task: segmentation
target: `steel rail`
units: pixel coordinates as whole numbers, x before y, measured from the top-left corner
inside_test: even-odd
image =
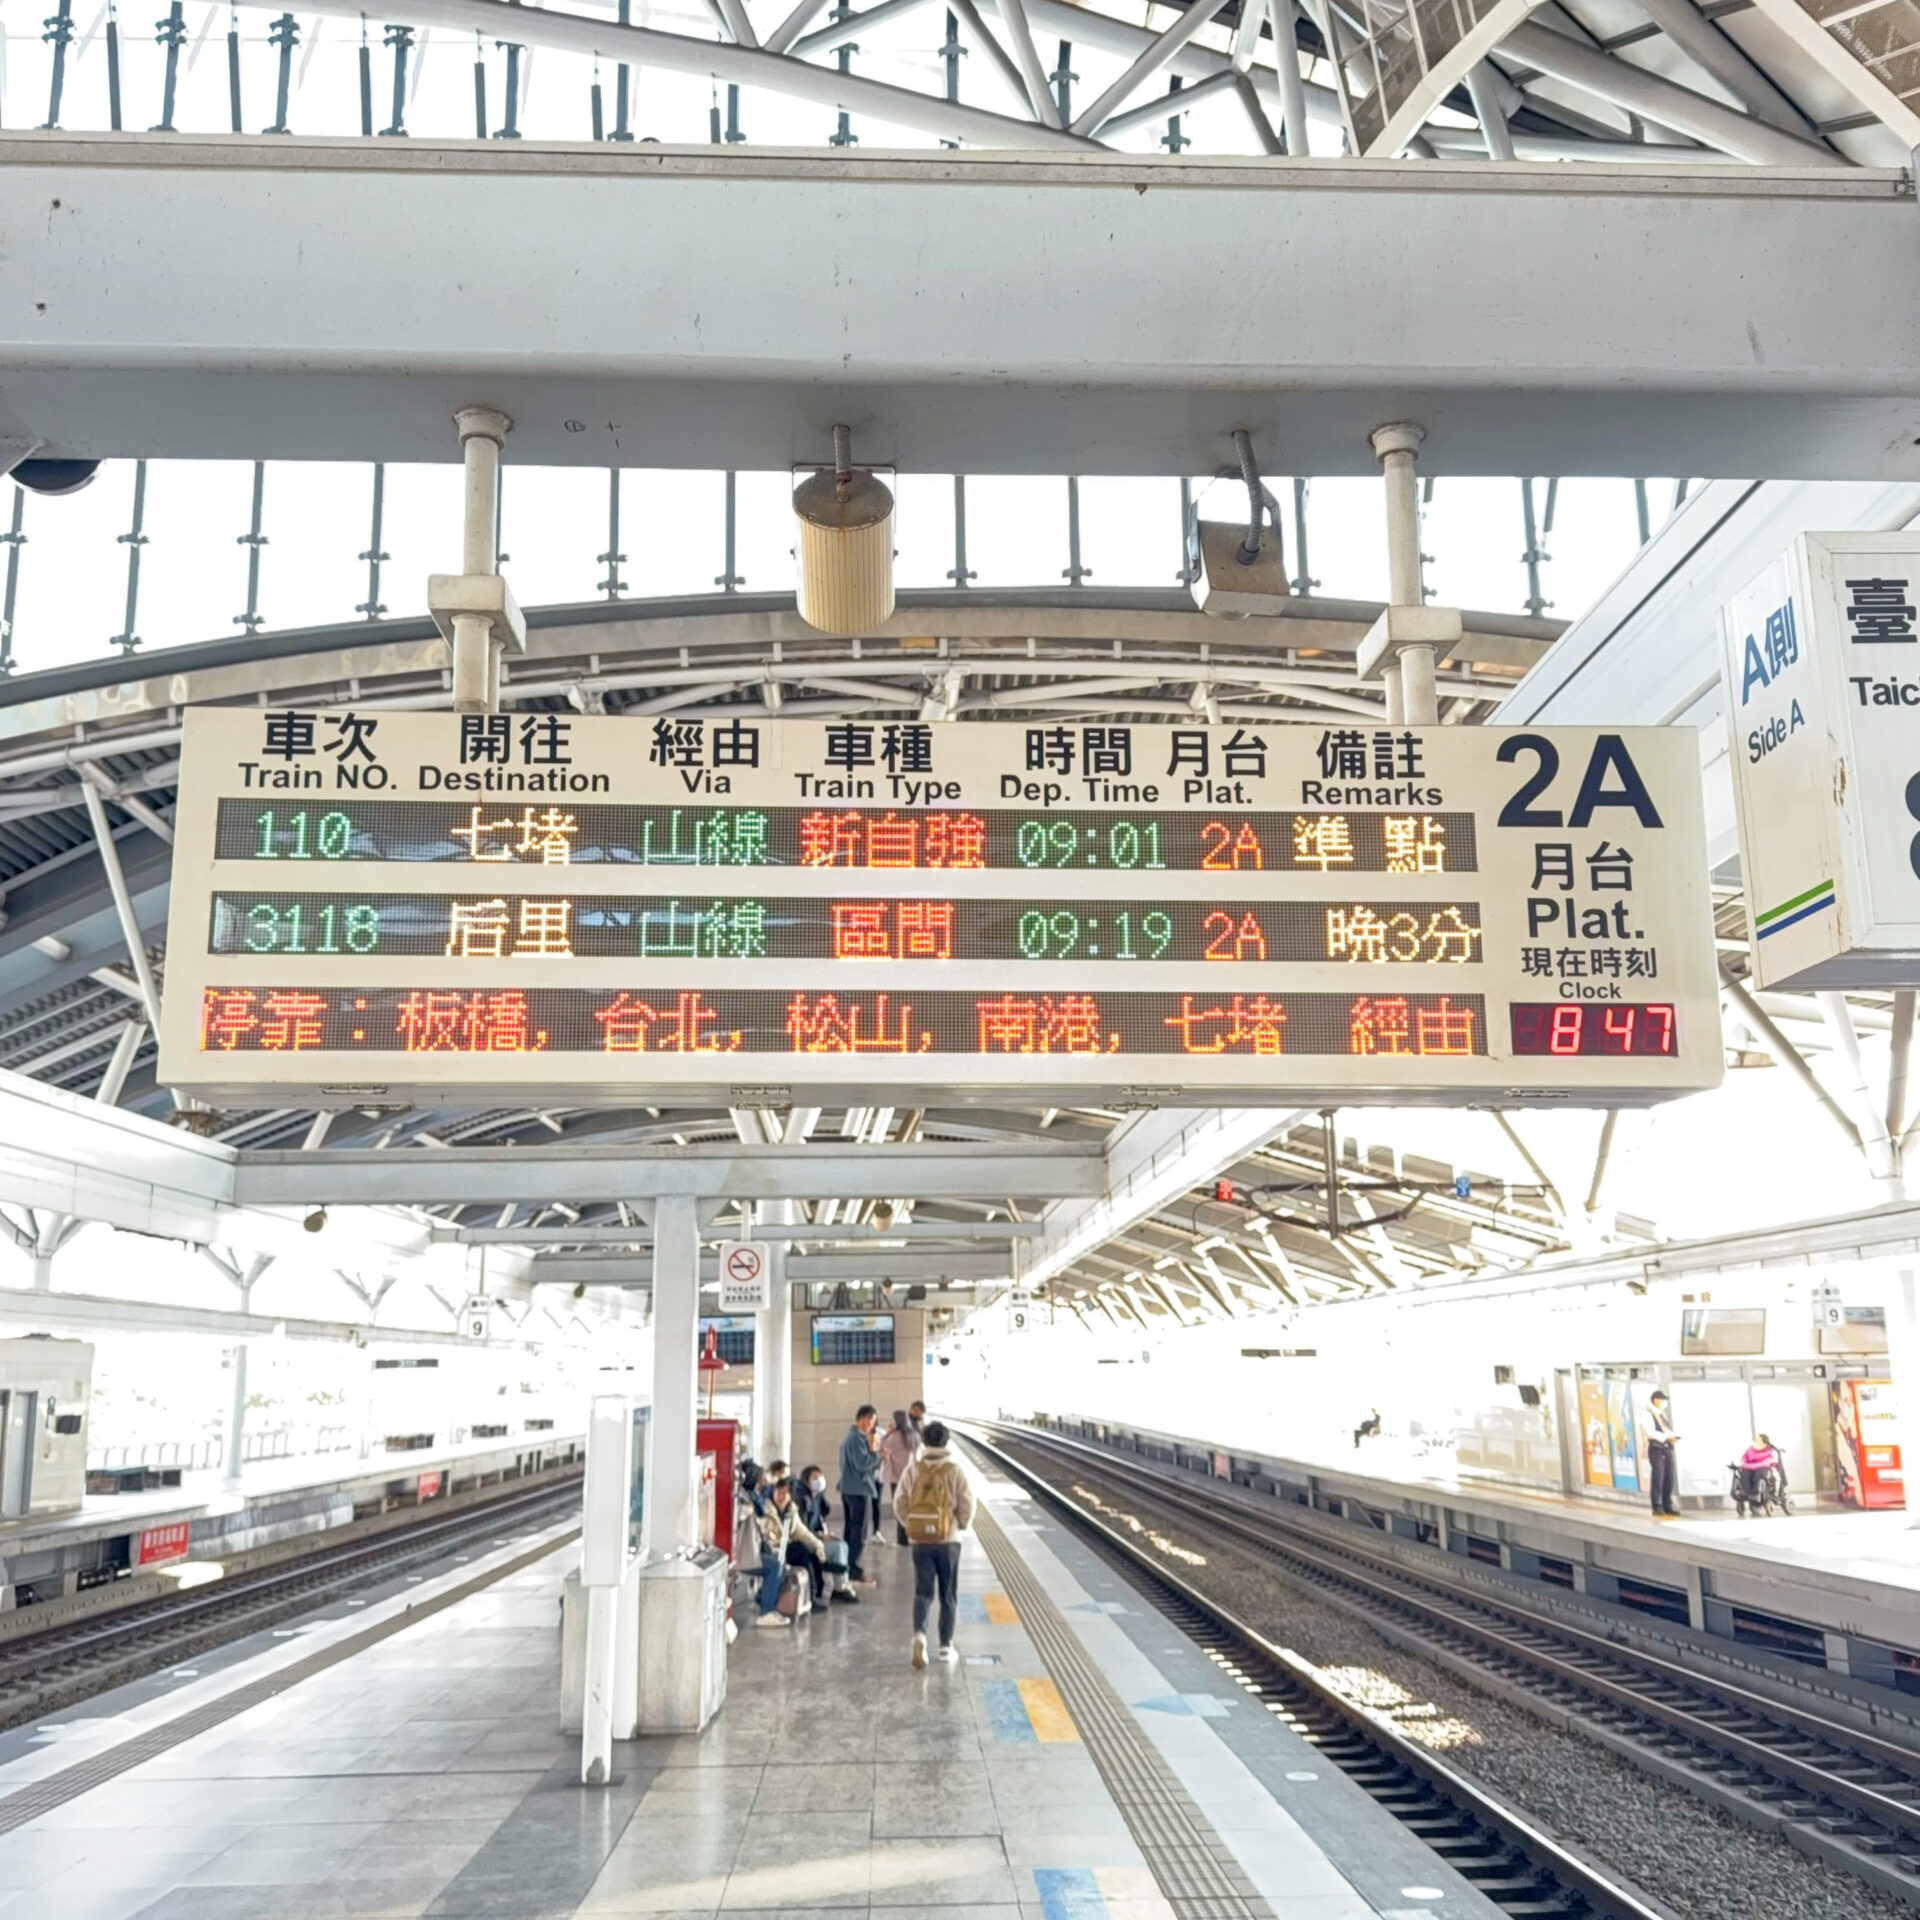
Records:
[[[1136,1476],[1141,1497],[1230,1533],[1282,1565],[1305,1566],[1323,1582],[1357,1593],[1371,1611],[1388,1610],[1445,1646],[1447,1634],[1470,1643],[1464,1658],[1483,1668],[1529,1667],[1564,1688],[1598,1699],[1873,1824],[1910,1844],[1920,1841],[1920,1798],[1908,1800],[1842,1772],[1859,1760],[1899,1775],[1892,1785],[1920,1794],[1920,1752],[1672,1661],[1486,1595],[1462,1596],[1442,1581],[1346,1541],[1330,1542],[1283,1510],[1257,1514],[1215,1489],[1203,1497],[1159,1466],[1039,1429],[1005,1426],[995,1429],[1014,1440],[1111,1474],[1123,1467]],[[1920,1905],[1920,1886],[1912,1872],[1891,1872],[1871,1842],[1857,1850],[1843,1846],[1821,1855]],[[1728,1711],[1777,1728],[1786,1741],[1817,1740],[1833,1750],[1825,1763],[1712,1717]],[[1636,1675],[1681,1697],[1664,1699],[1633,1684]]]
[[[576,1475],[480,1502],[446,1515],[231,1576],[188,1593],[136,1602],[105,1620],[74,1623],[19,1637],[0,1650],[0,1727],[97,1694],[180,1658],[184,1646],[203,1649],[256,1631],[272,1620],[322,1604],[325,1593],[349,1589],[478,1536],[521,1525],[579,1497]]]
[[[1284,1648],[1072,1500],[985,1435],[995,1431],[1026,1442],[1027,1431],[978,1422],[953,1422],[966,1442],[1174,1599],[1180,1612],[1205,1623],[1268,1672],[1235,1675],[1270,1706],[1392,1810],[1419,1831],[1429,1809],[1403,1804],[1405,1776],[1411,1775],[1471,1822],[1524,1856],[1535,1872],[1581,1904],[1553,1903],[1535,1878],[1515,1878],[1508,1862],[1475,1849],[1476,1841],[1453,1834],[1436,1851],[1496,1903],[1529,1915],[1594,1913],[1612,1920],[1671,1920],[1606,1871],[1547,1835],[1524,1815],[1408,1738],[1384,1716],[1338,1693],[1304,1658]],[[1400,1779],[1380,1780],[1328,1736],[1332,1727],[1356,1738],[1363,1753],[1385,1756]],[[1286,1702],[1287,1711],[1273,1707],[1274,1696]]]

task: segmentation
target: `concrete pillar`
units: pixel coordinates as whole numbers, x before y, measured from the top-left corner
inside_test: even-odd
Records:
[[[32,1288],[36,1291],[46,1292],[52,1290],[53,1264],[53,1255],[51,1251],[36,1250],[31,1254],[32,1268]]]
[[[697,1547],[694,1484],[698,1382],[699,1242],[695,1203],[689,1195],[662,1196],[655,1207],[653,1289],[654,1372],[647,1496],[647,1556],[654,1561]]]
[[[232,1349],[232,1397],[226,1437],[225,1483],[230,1489],[239,1487],[242,1480],[244,1441],[244,1425],[247,1396],[247,1370],[248,1346],[241,1342]]]
[[[761,1463],[780,1457],[791,1458],[792,1420],[792,1373],[791,1369],[792,1297],[785,1269],[787,1244],[777,1241],[768,1244],[769,1306],[756,1316],[754,1372],[754,1456]],[[792,1203],[781,1203],[781,1216],[791,1215]]]
[[[617,1614],[621,1589],[595,1585],[585,1589],[587,1612],[581,1777],[583,1786],[605,1786],[611,1783],[617,1653]]]

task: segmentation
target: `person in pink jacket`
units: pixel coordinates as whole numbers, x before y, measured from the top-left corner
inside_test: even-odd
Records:
[[[913,1461],[918,1457],[923,1445],[921,1433],[913,1426],[905,1409],[892,1412],[890,1428],[882,1440],[879,1449],[883,1511],[891,1511],[896,1491]],[[896,1520],[896,1543],[902,1545],[909,1544],[904,1527]]]

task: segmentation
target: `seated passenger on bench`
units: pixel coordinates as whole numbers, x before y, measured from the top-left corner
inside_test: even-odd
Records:
[[[792,1482],[784,1478],[773,1481],[758,1519],[761,1550],[761,1579],[758,1600],[758,1626],[777,1628],[790,1624],[789,1618],[778,1611],[782,1575],[789,1564],[808,1570],[815,1598],[824,1596],[825,1552],[823,1544],[803,1523],[794,1504]]]

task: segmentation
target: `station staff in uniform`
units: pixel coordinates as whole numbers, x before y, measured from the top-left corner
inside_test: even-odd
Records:
[[[1673,1424],[1668,1396],[1664,1390],[1657,1390],[1651,1395],[1648,1446],[1651,1508],[1655,1517],[1681,1517],[1677,1502],[1677,1484],[1676,1447],[1679,1435]]]

